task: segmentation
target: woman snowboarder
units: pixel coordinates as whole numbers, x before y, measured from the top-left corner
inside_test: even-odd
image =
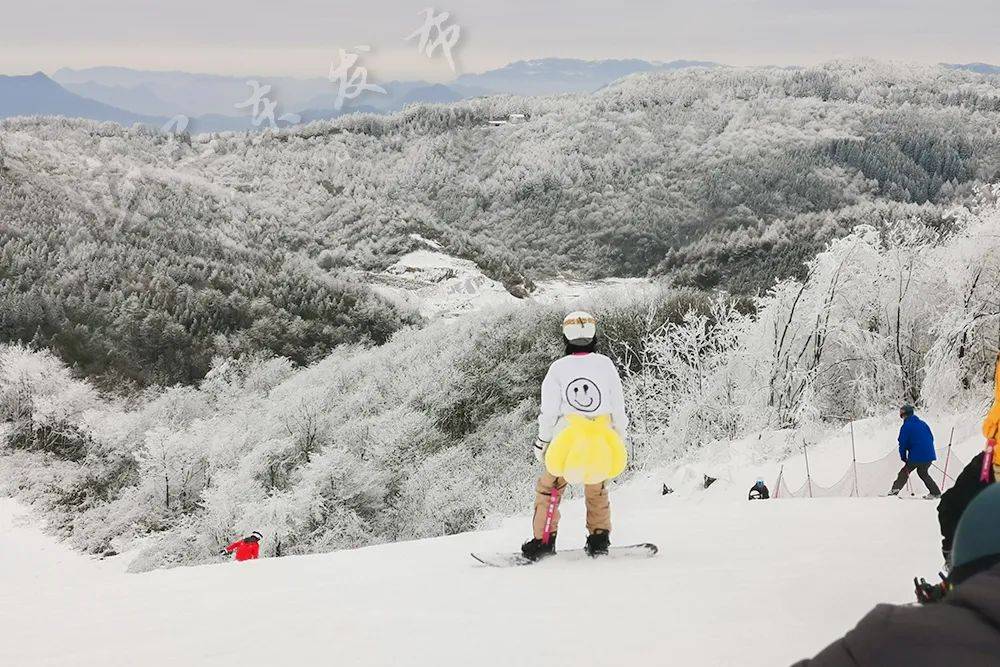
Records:
[[[606,356],[596,353],[596,319],[589,313],[578,311],[565,316],[562,327],[567,353],[551,365],[542,384],[538,436],[534,444],[535,457],[547,467],[537,483],[533,525],[533,538],[522,545],[522,554],[532,561],[555,553],[555,540],[559,521],[558,498],[567,483],[584,483],[588,535],[585,548],[591,556],[607,554],[610,543],[611,522],[609,498],[604,482],[621,473],[625,465],[625,441],[628,425],[621,380],[613,362]]]

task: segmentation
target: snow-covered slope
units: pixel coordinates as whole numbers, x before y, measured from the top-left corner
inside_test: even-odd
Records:
[[[653,560],[550,562],[527,568],[497,569],[480,566],[467,555],[472,550],[514,550],[525,535],[527,518],[511,519],[493,531],[335,553],[157,571],[141,575],[124,575],[125,557],[96,561],[70,552],[26,523],[24,508],[9,500],[0,500],[0,622],[5,638],[0,644],[0,664],[25,666],[226,665],[449,665],[576,664],[781,665],[813,653],[851,627],[874,603],[910,601],[912,575],[931,576],[940,565],[933,503],[887,499],[847,499],[744,501],[745,487],[720,480],[709,489],[659,496],[659,478],[652,477],[613,491],[614,543],[654,540],[662,550]],[[559,540],[563,549],[581,545],[584,535],[580,494],[566,500]]]
[[[372,287],[383,295],[417,308],[424,317],[430,318],[459,316],[485,307],[514,303],[518,300],[507,291],[501,283],[488,277],[471,261],[452,257],[436,250],[422,249],[406,254],[384,272],[372,277]]]
[[[853,422],[854,447],[852,452],[851,424],[827,431],[804,433],[799,430],[768,431],[735,441],[710,443],[688,463],[674,470],[666,482],[676,478],[681,485],[685,479],[701,478],[703,474],[749,486],[755,478],[764,479],[773,490],[780,472],[789,488],[796,489],[806,482],[806,456],[803,452],[803,444],[807,445],[810,472],[813,483],[822,486],[832,486],[849,470],[855,454],[861,470],[869,475],[880,474],[885,476],[879,493],[886,493],[900,465],[896,453],[900,420],[894,413]],[[948,486],[964,465],[981,451],[983,443],[980,427],[985,407],[975,406],[958,412],[921,412],[920,416],[930,425],[935,436],[935,446],[942,455],[931,472],[937,482],[946,471],[949,478]],[[911,477],[915,492],[926,493],[915,473]],[[945,471],[945,453],[950,442],[952,447]],[[873,481],[860,485],[869,489],[878,482]],[[880,467],[870,467],[875,460],[880,462]],[[889,461],[882,460],[890,453]]]
[[[471,261],[453,257],[439,250],[432,241],[421,239],[429,247],[405,254],[383,273],[366,276],[375,290],[387,297],[416,308],[424,317],[433,318],[459,316],[493,306],[517,303],[519,299],[514,296],[498,281],[488,277]],[[569,303],[583,299],[597,291],[652,289],[653,285],[648,279],[610,279],[595,281],[576,281],[567,279],[539,281],[529,299],[543,303]]]

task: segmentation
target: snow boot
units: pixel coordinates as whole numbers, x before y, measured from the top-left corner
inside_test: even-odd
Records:
[[[602,556],[608,554],[610,544],[609,533],[607,530],[599,529],[587,537],[585,548],[588,555],[592,557]]]
[[[551,533],[548,544],[543,543],[541,539],[535,538],[523,544],[521,548],[522,555],[529,560],[536,561],[548,556],[556,554],[555,545],[557,533]]]

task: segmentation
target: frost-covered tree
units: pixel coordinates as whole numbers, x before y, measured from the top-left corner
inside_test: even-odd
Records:
[[[297,368],[286,359],[247,356],[216,360],[199,386],[148,390],[129,401],[101,397],[50,353],[7,345],[0,356],[0,406],[5,417],[0,471],[10,486],[51,513],[53,528],[89,552],[126,548],[140,537],[146,547],[132,565],[135,570],[215,560],[219,545],[253,529],[265,532],[264,554],[277,556],[446,534],[488,525],[530,503],[535,464],[527,446],[535,434],[539,386],[548,364],[562,353],[558,325],[561,309],[527,304],[400,332],[380,348],[341,347],[310,367]],[[976,211],[956,211],[945,229],[916,220],[905,227],[862,225],[831,243],[807,265],[804,280],[784,279],[751,302],[722,294],[711,297],[689,291],[649,290],[583,304],[601,320],[604,348],[622,369],[633,426],[632,471],[690,454],[691,450],[774,428],[803,428],[873,414],[916,395],[924,405],[964,404],[985,396],[1000,337],[997,193],[986,193]],[[39,423],[62,423],[73,447],[26,446],[17,434]]]
[[[804,262],[861,223],[881,229],[912,217],[932,226],[945,224],[951,203],[971,203],[976,187],[1000,174],[999,91],[997,78],[934,67],[890,66],[865,62],[836,62],[803,70],[723,68],[652,73],[627,78],[592,95],[528,98],[497,96],[444,105],[414,106],[391,116],[354,115],[263,135],[201,135],[188,142],[152,130],[61,119],[16,119],[0,123],[0,142],[15,156],[0,186],[0,335],[8,342],[34,340],[112,389],[201,380],[215,356],[278,355],[300,364],[314,363],[339,344],[382,343],[415,319],[359,284],[366,272],[383,270],[420,243],[413,235],[433,240],[451,255],[470,259],[520,297],[530,293],[538,278],[665,275],[678,284],[758,295],[778,277],[802,279]],[[495,129],[486,120],[514,112],[528,114],[530,122]]]
[[[1000,340],[1000,308],[996,297],[1000,282],[996,260],[1000,247],[995,231],[1000,218],[993,191],[975,213],[957,211],[947,231],[917,222],[878,229],[868,224],[833,242],[808,265],[805,280],[779,280],[767,295],[757,298],[753,314],[707,365],[698,351],[707,349],[710,317],[695,314],[652,335],[652,357],[645,360],[646,369],[675,368],[688,372],[689,383],[679,391],[668,382],[645,383],[647,396],[635,391],[634,401],[655,402],[662,417],[661,448],[673,450],[770,428],[797,427],[870,415],[906,401],[942,406],[977,395],[989,381]],[[698,409],[705,394],[699,387],[710,387],[710,404],[725,408],[715,412]]]

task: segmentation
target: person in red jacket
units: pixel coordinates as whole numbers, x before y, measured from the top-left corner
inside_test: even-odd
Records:
[[[255,530],[251,535],[241,540],[235,542],[229,545],[224,549],[223,554],[229,554],[235,552],[235,561],[243,561],[257,559],[259,555],[259,543],[263,536]]]

